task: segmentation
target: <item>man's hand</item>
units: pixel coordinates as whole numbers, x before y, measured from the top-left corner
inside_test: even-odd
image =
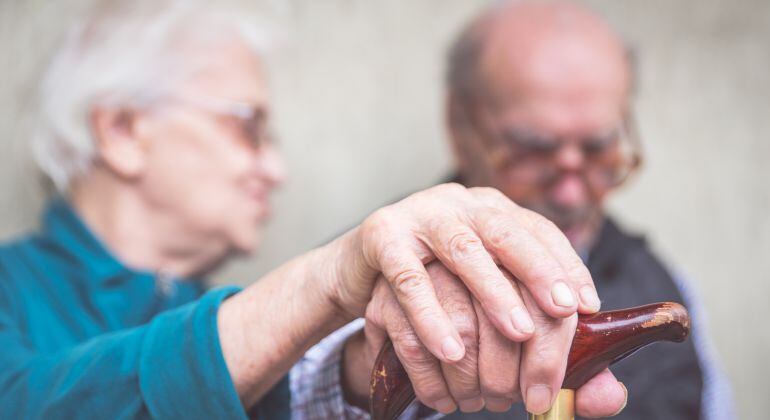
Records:
[[[520,342],[529,339],[534,331],[532,320],[513,282],[503,274],[498,265],[514,275],[530,293],[537,306],[550,316],[558,318],[569,317],[577,311],[588,313],[597,311],[600,305],[590,274],[567,240],[557,227],[541,216],[518,206],[496,190],[488,188],[466,188],[457,184],[445,184],[415,194],[393,205],[378,210],[359,226],[334,243],[336,266],[329,292],[338,306],[350,317],[362,316],[371,296],[376,279],[381,273],[387,280],[406,317],[422,343],[441,362],[459,361],[464,357],[466,350],[460,334],[439,302],[432,281],[424,265],[437,259],[463,282],[492,325],[507,339]]]
[[[440,362],[422,345],[385,280],[379,280],[366,311],[367,321],[365,335],[353,336],[346,346],[343,381],[348,399],[362,405],[366,402],[369,376],[376,356],[388,336],[392,340],[397,353],[409,376],[419,400],[438,411],[449,413],[458,407],[465,412],[474,412],[486,407],[489,411],[506,412],[513,403],[525,399],[529,412],[541,413],[549,408],[563,380],[568,354],[576,324],[576,316],[561,319],[553,318],[539,310],[526,290],[518,292],[535,320],[536,332],[530,340],[522,344],[513,342],[502,336],[489,320],[459,279],[437,261],[426,266],[440,303],[460,333],[466,349],[464,358],[454,363]],[[608,370],[578,389],[577,413],[586,417],[611,415],[619,411],[625,403],[625,390]]]

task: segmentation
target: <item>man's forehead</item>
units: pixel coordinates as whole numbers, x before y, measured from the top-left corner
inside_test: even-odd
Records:
[[[586,12],[561,16],[558,8],[542,8],[538,6],[531,10],[525,7],[505,13],[489,21],[478,72],[487,90],[493,95],[495,101],[558,99],[573,101],[580,97],[593,101],[602,96],[624,100],[630,87],[630,73],[623,43],[598,18]]]
[[[616,127],[624,119],[623,110],[619,108],[615,102],[603,101],[578,100],[573,102],[562,100],[550,101],[544,98],[543,100],[528,100],[499,110],[497,121],[504,129],[523,129],[532,131],[538,134],[558,136],[576,136],[593,135]]]

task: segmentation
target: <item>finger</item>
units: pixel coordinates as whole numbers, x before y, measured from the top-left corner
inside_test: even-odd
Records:
[[[496,327],[510,339],[516,341],[524,341],[530,338],[534,330],[534,325],[523,303],[509,281],[505,277],[484,246],[482,241],[472,229],[458,220],[449,220],[443,223],[435,224],[424,241],[430,246],[440,261],[461,278],[463,282],[478,300],[483,303],[483,308]]]
[[[520,344],[507,339],[496,329],[484,312],[479,302],[473,299],[478,321],[479,339],[479,360],[478,365],[480,388],[487,410],[495,412],[507,412],[513,403],[519,400],[520,391],[518,387]]]
[[[520,280],[531,293],[540,308],[553,317],[566,317],[575,313],[578,307],[578,302],[573,291],[568,282],[569,277],[558,258],[551,253],[549,249],[532,230],[537,230],[529,220],[529,211],[517,206],[500,193],[492,189],[473,189],[472,193],[485,205],[475,211],[472,217],[475,229],[487,249],[499,259],[500,263]],[[485,300],[479,299],[484,304]]]
[[[432,283],[421,260],[415,253],[413,240],[388,224],[392,224],[387,215],[368,219],[369,223],[366,228],[368,237],[372,238],[373,248],[370,252],[383,275],[388,281],[407,318],[421,340],[432,354],[444,362],[454,362],[463,358],[465,350],[458,333],[451,323],[448,316],[438,303]]]
[[[522,209],[529,214],[529,219],[532,224],[532,230],[537,236],[548,248],[550,252],[560,263],[567,274],[567,283],[578,297],[579,305],[578,312],[587,314],[597,312],[600,308],[601,304],[590,273],[582,259],[578,255],[564,234],[550,221],[537,213]]]
[[[529,227],[546,246],[554,257],[558,260],[566,272],[568,277],[567,282],[578,297],[579,305],[578,310],[582,313],[594,313],[600,309],[600,301],[590,274],[584,263],[561,230],[546,218],[537,213],[517,206],[497,190],[490,188],[474,188],[469,190],[476,198],[495,208],[505,211],[514,211],[518,209],[527,216],[524,220],[529,220]]]
[[[410,324],[400,306],[396,303],[390,287],[375,287],[373,294],[378,302],[383,302],[381,306],[372,310],[367,309],[367,323],[365,329],[367,336],[367,341],[376,346],[384,342],[382,330],[390,337],[397,355],[409,377],[414,389],[416,397],[424,404],[442,413],[450,413],[456,409],[456,403],[451,397],[448,387],[444,380],[439,362],[422,344]]]
[[[401,311],[396,312],[397,305],[392,304],[393,293],[385,279],[381,276],[376,282],[372,292],[372,296],[370,301],[366,308],[365,316],[366,322],[364,330],[365,330],[366,342],[372,364],[387,340],[389,339],[386,326],[387,324],[386,320],[391,317],[404,317]]]
[[[535,321],[537,332],[532,339],[522,344],[521,369],[520,381],[523,396],[528,411],[535,414],[540,414],[548,410],[553,403],[563,381],[569,352],[577,323],[577,314],[567,318],[552,318],[537,308],[531,296],[527,290],[522,290],[522,295]]]
[[[625,407],[628,396],[628,392],[625,386],[615,378],[609,370],[605,370],[595,376],[582,386],[576,392],[576,410],[577,414],[583,417],[595,418],[602,417],[610,417],[619,414]]]
[[[429,264],[426,268],[433,282],[441,306],[447,313],[463,339],[466,351],[464,358],[458,362],[450,364],[442,363],[441,368],[451,395],[463,412],[473,412],[481,410],[484,406],[484,401],[481,397],[478,372],[478,335],[476,313],[469,293],[461,281],[444,266],[439,261]]]

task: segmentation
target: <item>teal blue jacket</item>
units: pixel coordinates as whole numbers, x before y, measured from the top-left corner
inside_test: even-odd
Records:
[[[232,287],[206,291],[199,281],[167,281],[152,273],[133,270],[123,265],[102,245],[64,200],[55,198],[48,206],[40,232],[0,246],[0,418],[84,418],[171,418],[200,419],[253,417],[279,419],[290,417],[288,380],[284,378],[250,414],[244,412],[226,367],[218,339],[216,315],[220,303],[239,290]]]

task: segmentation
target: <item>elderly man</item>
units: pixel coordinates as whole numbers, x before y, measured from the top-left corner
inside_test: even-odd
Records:
[[[217,418],[340,418],[366,415],[358,408],[367,393],[373,351],[390,335],[411,375],[421,402],[440,411],[477,410],[485,405],[501,411],[523,397],[532,411],[544,411],[551,404],[562,379],[577,312],[597,311],[598,299],[589,274],[562,234],[542,217],[520,207],[492,189],[467,189],[454,183],[427,190],[377,212],[340,238],[290,261],[242,291],[232,287],[205,291],[200,279],[233,254],[252,251],[259,244],[255,234],[269,213],[268,195],[284,178],[283,166],[267,132],[268,100],[259,53],[261,36],[235,16],[192,7],[190,1],[116,1],[105,3],[70,33],[48,69],[41,98],[42,116],[34,145],[38,163],[62,193],[49,204],[40,231],[0,246],[0,413],[3,418]],[[586,384],[578,393],[578,410],[587,415],[607,415],[622,409],[626,391],[607,370]],[[367,333],[350,325],[307,351],[328,334],[366,313]],[[520,345],[536,356],[519,360]],[[475,320],[463,326],[453,319]],[[445,311],[439,302],[454,301]]]
[[[683,283],[671,274],[640,238],[624,233],[604,211],[605,200],[638,165],[640,160],[630,109],[634,79],[629,54],[618,36],[598,16],[571,2],[505,2],[483,13],[462,33],[450,53],[448,75],[448,122],[458,170],[456,180],[467,186],[490,186],[500,190],[514,201],[551,219],[566,235],[590,269],[605,309],[634,306],[654,301],[685,301],[697,310],[697,305],[687,293]],[[683,345],[659,344],[639,352],[613,369],[626,385],[632,398],[620,417],[630,419],[665,419],[730,418],[729,391],[708,358],[708,348],[696,317],[694,339]],[[471,418],[496,418],[491,413]]]

